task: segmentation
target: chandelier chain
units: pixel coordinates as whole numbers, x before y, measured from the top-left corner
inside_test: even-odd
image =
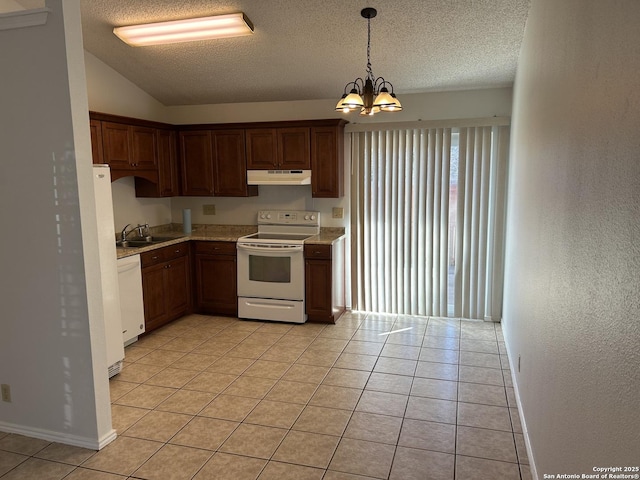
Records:
[[[371,63],[370,58],[370,48],[371,50],[370,43],[371,45],[370,36],[371,38],[370,31],[370,27],[371,19],[367,17],[368,27],[367,49],[367,75],[369,79],[373,82],[375,77],[373,75]]]

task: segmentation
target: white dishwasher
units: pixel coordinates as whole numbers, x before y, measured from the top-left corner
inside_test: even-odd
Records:
[[[144,312],[140,255],[139,254],[121,258],[117,260],[118,275],[118,279],[120,294],[120,302],[124,345],[126,346],[136,341],[139,335],[145,332]]]

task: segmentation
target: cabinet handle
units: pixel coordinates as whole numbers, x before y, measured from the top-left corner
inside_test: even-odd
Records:
[[[153,256],[155,257],[151,257],[153,261],[154,260],[156,260],[160,257],[157,256]]]

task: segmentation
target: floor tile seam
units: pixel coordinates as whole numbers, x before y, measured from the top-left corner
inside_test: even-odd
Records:
[[[482,460],[486,460],[494,462],[498,462],[518,466],[523,465],[516,461],[517,462],[511,462],[503,460],[498,460],[493,458],[481,457],[473,455],[464,454],[456,454],[456,461],[458,457],[460,457],[473,458]]]
[[[479,403],[475,402],[463,401],[458,400],[457,403],[459,404],[463,404],[473,406],[478,406],[476,405],[492,407],[501,408],[508,410],[513,407],[511,407],[507,405],[496,405]]]
[[[467,400],[461,401],[459,396],[457,402],[472,405],[477,405],[495,407],[505,408],[509,408],[507,404],[501,405],[493,403],[485,403],[477,402],[479,401],[474,402]]]
[[[383,358],[385,358],[396,359],[401,360],[418,361],[418,358],[411,358],[403,357],[388,355],[389,354],[385,355],[383,353],[385,352],[381,352],[379,356]]]
[[[486,366],[476,365],[471,365],[464,363],[459,363],[460,366],[465,367],[483,368],[492,370],[497,371],[501,371],[504,369],[500,368]]]
[[[511,430],[503,430],[495,428],[489,428],[482,426],[463,424],[459,423],[459,420],[456,424],[456,427],[461,427],[473,428],[492,431],[494,432],[505,433],[516,433]],[[456,428],[456,434],[457,436],[457,431],[458,429]]]
[[[456,454],[449,451],[438,450],[431,448],[424,448],[416,446],[401,445],[399,442],[396,447],[402,448],[418,450],[426,452],[430,452],[448,455],[455,457]],[[454,449],[455,447],[455,441],[454,443]]]

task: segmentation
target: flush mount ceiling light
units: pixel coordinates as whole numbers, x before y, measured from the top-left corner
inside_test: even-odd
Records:
[[[344,89],[344,93],[336,106],[336,111],[341,111],[347,113],[360,109],[360,115],[373,115],[381,111],[401,111],[402,107],[393,91],[393,85],[382,77],[375,78],[373,74],[370,59],[370,20],[378,14],[375,8],[366,8],[361,11],[362,17],[366,18],[368,27],[367,54],[367,74],[365,80],[359,77],[355,81],[347,83]],[[392,88],[390,93],[388,87]]]
[[[113,33],[126,43],[133,46],[143,46],[176,43],[212,39],[249,35],[253,33],[254,27],[250,20],[242,12],[232,14],[195,18],[180,20],[138,25],[119,27],[114,28]]]

